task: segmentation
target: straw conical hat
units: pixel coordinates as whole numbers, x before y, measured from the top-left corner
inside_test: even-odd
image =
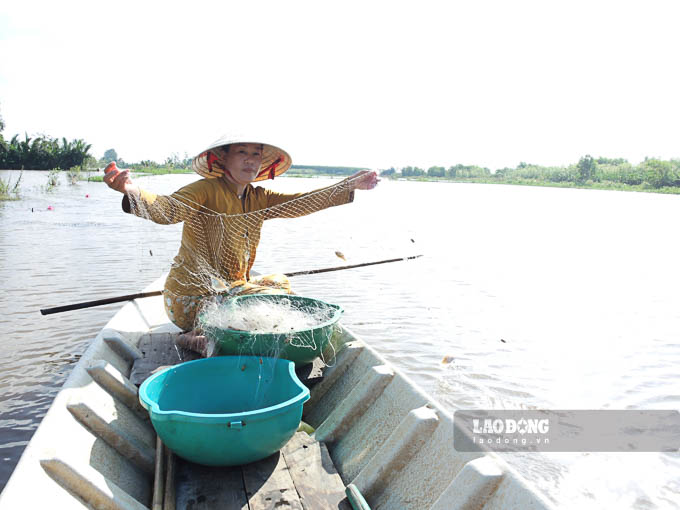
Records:
[[[192,165],[193,170],[203,177],[210,178],[214,178],[221,177],[224,173],[224,169],[213,150],[222,147],[232,144],[241,143],[254,143],[263,145],[263,156],[260,171],[254,180],[259,181],[273,178],[282,174],[289,169],[292,163],[290,155],[285,151],[275,146],[256,139],[240,136],[232,136],[230,135],[221,137],[199,154],[193,158]]]

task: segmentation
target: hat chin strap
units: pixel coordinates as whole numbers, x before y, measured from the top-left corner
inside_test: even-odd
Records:
[[[267,167],[258,173],[257,178],[261,177],[268,174],[267,178],[273,180],[276,175],[276,169],[282,161],[283,159],[281,156],[272,163]]]
[[[212,152],[208,150],[206,162],[207,161],[208,172],[211,174],[217,174],[218,177],[220,174],[228,176],[229,180],[233,182],[234,180],[232,175],[230,171],[224,166],[220,162],[219,158]],[[217,168],[213,170],[213,164]]]
[[[220,171],[224,172],[225,169],[219,163],[219,159],[212,151],[207,151],[206,156],[206,160],[209,174],[219,174],[219,170]],[[213,167],[214,163],[216,167],[217,165],[218,170],[214,170]]]

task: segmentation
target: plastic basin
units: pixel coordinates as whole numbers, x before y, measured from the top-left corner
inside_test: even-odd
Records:
[[[310,363],[321,354],[333,335],[336,324],[344,312],[340,306],[312,298],[294,295],[259,295],[255,294],[235,297],[224,303],[225,308],[246,304],[251,300],[267,301],[275,304],[283,300],[289,301],[292,307],[303,310],[322,311],[327,311],[327,320],[310,329],[300,330],[283,333],[260,333],[220,328],[206,325],[203,315],[199,315],[199,322],[207,337],[215,342],[215,355],[252,355],[284,358],[293,361],[299,367]]]
[[[168,368],[149,377],[140,387],[139,396],[140,402],[149,412],[152,423],[159,437],[178,456],[199,464],[215,466],[241,465],[264,458],[279,450],[294,434],[300,423],[304,403],[310,398],[309,390],[297,379],[292,361],[280,359],[248,356],[222,356],[188,362]]]

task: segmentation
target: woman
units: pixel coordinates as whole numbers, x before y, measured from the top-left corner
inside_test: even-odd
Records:
[[[119,170],[114,161],[106,167],[104,181],[111,188],[124,194],[123,210],[162,224],[184,222],[181,245],[165,283],[164,302],[169,319],[185,332],[192,330],[197,312],[205,300],[218,294],[229,297],[247,293],[290,293],[290,287],[284,275],[274,275],[251,281],[250,271],[254,262],[263,221],[270,218],[298,217],[330,207],[352,202],[355,190],[371,190],[378,184],[376,172],[362,171],[334,185],[308,193],[282,194],[260,187],[253,187],[252,182],[273,178],[285,172],[291,166],[291,159],[287,152],[275,146],[243,138],[233,139],[221,138],[193,159],[192,167],[203,179],[187,185],[169,196],[159,196],[139,188],[130,179],[128,170]],[[189,334],[182,337],[180,343],[205,354],[205,342],[202,337]]]

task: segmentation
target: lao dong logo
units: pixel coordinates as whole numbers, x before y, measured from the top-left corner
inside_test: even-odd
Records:
[[[527,420],[523,418],[518,419],[505,418],[507,419],[473,419],[473,433],[478,434],[493,434],[497,435],[506,434],[514,434],[519,433],[520,435],[529,434],[547,434],[549,430],[549,419],[539,419],[531,418]]]

